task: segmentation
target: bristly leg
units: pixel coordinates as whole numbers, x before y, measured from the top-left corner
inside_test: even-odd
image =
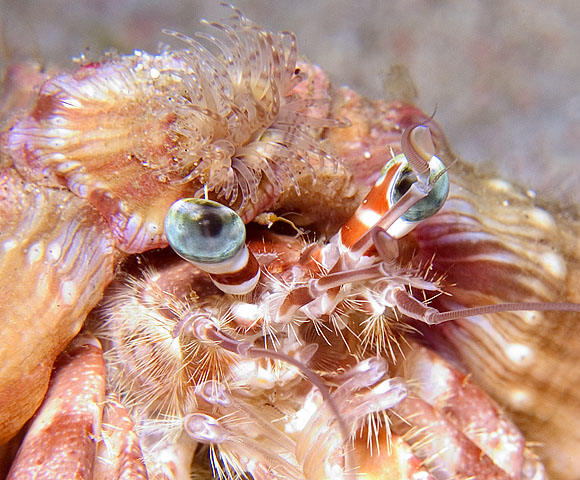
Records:
[[[205,301],[201,303],[193,291],[187,301],[172,295],[161,286],[158,273],[152,270],[145,273],[143,279],[127,278],[127,284],[111,294],[102,307],[103,324],[97,332],[107,345],[108,378],[113,389],[124,394],[124,402],[133,407],[138,405],[141,412],[163,412],[170,416],[180,415],[187,409],[190,401],[189,384],[213,379],[220,380],[226,378],[228,370],[237,362],[234,355],[210,342],[202,342],[184,328],[177,329],[181,320],[194,311],[201,311],[208,306]],[[219,304],[214,304],[211,310],[221,328],[229,331],[227,314],[222,312]]]

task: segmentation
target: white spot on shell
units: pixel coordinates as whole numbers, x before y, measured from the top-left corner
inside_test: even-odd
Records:
[[[3,251],[7,252],[14,249],[15,248],[19,245],[19,242],[17,240],[11,239],[13,240],[7,240],[2,243],[2,247]]]
[[[371,153],[369,151],[365,151],[363,154],[363,158],[368,159],[372,158],[371,157]]]
[[[509,402],[512,408],[521,411],[527,411],[531,409],[534,403],[532,396],[528,390],[524,389],[513,389],[510,393],[509,398]]]
[[[509,193],[513,193],[513,185],[506,181],[501,179],[489,179],[488,182],[489,186],[493,189],[497,191]]]
[[[566,264],[563,258],[559,254],[552,252],[548,252],[540,255],[539,259],[544,269],[557,279],[564,280],[566,276],[567,272]]]
[[[536,326],[544,321],[544,317],[542,313],[537,311],[524,311],[519,313],[520,316],[526,325],[531,326]]]
[[[157,79],[160,75],[160,74],[159,70],[155,68],[151,68],[150,71],[150,75],[152,79]]]
[[[82,183],[74,183],[73,185],[72,183],[70,188],[72,192],[77,194],[79,197],[83,198],[87,198],[88,194],[88,186]]]
[[[93,184],[94,189],[96,190],[100,189],[101,190],[105,190],[109,189],[109,184],[105,182],[101,181],[94,181]],[[111,198],[110,192],[109,194],[107,191],[107,197],[110,198]]]
[[[48,136],[56,138],[71,138],[79,135],[79,132],[77,131],[66,128],[49,128],[51,129],[47,129],[46,134]],[[57,117],[61,119],[63,118],[61,117]]]
[[[159,230],[158,224],[154,222],[147,222],[144,229],[146,232],[152,235],[157,235]]]
[[[35,263],[41,259],[43,257],[44,253],[44,246],[41,242],[37,242],[29,247],[27,254],[28,263],[31,264]]]
[[[77,295],[77,290],[73,281],[66,281],[62,283],[60,290],[61,297],[63,301],[66,305],[71,305],[75,303]]]
[[[506,349],[506,353],[511,362],[519,368],[521,369],[525,369],[529,368],[533,364],[535,360],[535,356],[533,350],[529,347],[525,345],[521,344],[514,343],[508,345]]]
[[[55,262],[59,259],[61,255],[62,249],[61,245],[57,242],[52,242],[47,246],[46,253],[46,259],[49,261]]]
[[[65,140],[63,139],[57,138],[47,142],[50,147],[54,149],[60,149],[64,147],[65,145]]]
[[[53,115],[51,118],[52,123],[57,126],[60,127],[64,126],[68,124],[68,120],[65,118],[61,116],[57,115]]]
[[[98,91],[94,86],[89,83],[81,83],[79,88],[81,96],[86,97],[91,99],[93,98],[98,99],[99,95]]]
[[[79,162],[73,161],[66,161],[61,163],[56,167],[57,172],[62,174],[67,173],[79,167],[81,167],[80,166]]]
[[[556,230],[557,228],[556,224],[552,216],[548,212],[543,209],[539,208],[534,208],[528,211],[529,219],[537,226],[545,230]]]

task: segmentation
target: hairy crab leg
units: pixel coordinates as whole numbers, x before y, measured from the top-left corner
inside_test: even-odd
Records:
[[[337,405],[321,378],[314,373],[301,362],[290,356],[284,353],[269,350],[253,346],[252,343],[239,341],[232,338],[217,329],[213,322],[203,315],[186,320],[192,322],[191,328],[195,331],[198,338],[215,342],[225,349],[243,357],[256,358],[268,358],[288,363],[298,368],[303,375],[317,388],[322,395],[336,419],[342,436],[345,447],[345,464],[344,468],[345,474],[345,479],[355,480],[354,467],[354,461],[350,450],[347,444],[351,436],[351,430],[343,418],[342,414]]]
[[[416,452],[437,478],[449,478],[455,475],[460,478],[476,475],[480,478],[515,479],[543,479],[547,477],[540,463],[527,452],[525,439],[505,413],[484,392],[468,375],[462,373],[424,346],[414,344],[406,353],[406,361],[396,366],[397,373],[405,378],[414,380],[410,394],[401,402],[393,407],[395,430],[412,444]],[[432,382],[432,378],[437,378],[437,382]]]

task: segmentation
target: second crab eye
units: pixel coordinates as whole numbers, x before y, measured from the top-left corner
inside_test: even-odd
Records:
[[[218,264],[226,261],[234,257],[244,245],[245,239],[245,225],[237,213],[231,209],[219,203],[209,200],[189,198],[176,201],[170,208],[165,219],[165,230],[168,241],[177,254],[190,262],[204,264]]]
[[[432,216],[439,211],[444,204],[447,198],[449,190],[449,177],[447,172],[441,173],[445,170],[445,166],[438,157],[434,155],[429,163],[430,173],[430,182],[440,175],[433,185],[431,190],[427,196],[419,201],[408,210],[402,217],[405,221],[415,223],[420,222]],[[411,167],[407,165],[405,165],[394,180],[390,200],[393,205],[401,198],[418,179]]]

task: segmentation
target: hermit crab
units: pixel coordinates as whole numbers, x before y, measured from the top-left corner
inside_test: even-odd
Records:
[[[231,17],[192,37],[168,31],[182,46],[155,54],[109,55],[69,73],[45,74],[31,67],[21,67],[24,85],[7,82],[3,105],[19,105],[6,110],[0,137],[2,225],[0,269],[2,316],[0,434],[10,478],[161,478],[348,479],[547,478],[544,462],[554,478],[577,478],[579,433],[576,351],[579,320],[577,224],[536,207],[533,199],[505,181],[487,178],[455,159],[437,122],[416,107],[402,102],[368,101],[347,88],[333,88],[322,70],[298,58],[296,40],[291,33],[270,34],[231,6]]]

